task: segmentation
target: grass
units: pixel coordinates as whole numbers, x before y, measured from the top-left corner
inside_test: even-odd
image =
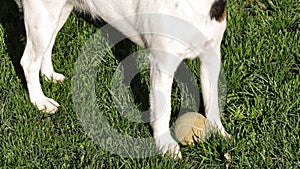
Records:
[[[4,168],[152,168],[224,168],[228,166],[232,168],[300,168],[300,140],[299,136],[300,112],[300,32],[300,3],[292,0],[254,1],[229,1],[227,5],[228,25],[222,44],[222,62],[226,77],[227,89],[226,105],[223,114],[223,123],[228,132],[234,137],[230,140],[226,140],[214,134],[208,141],[194,146],[182,146],[182,152],[184,159],[180,161],[158,156],[143,158],[126,158],[113,154],[103,149],[86,134],[77,116],[72,98],[72,78],[77,59],[83,46],[88,39],[103,23],[92,24],[92,22],[77,14],[72,14],[58,36],[53,53],[53,60],[56,70],[66,75],[68,79],[63,83],[54,84],[42,79],[41,81],[45,94],[60,102],[61,106],[58,112],[54,115],[47,115],[37,110],[30,103],[24,82],[24,76],[19,63],[25,43],[24,31],[21,16],[17,11],[16,6],[9,0],[4,0],[0,10],[0,138],[0,165]],[[131,122],[118,113],[117,109],[113,104],[113,99],[108,87],[118,65],[123,58],[140,48],[127,41],[122,42],[108,54],[107,61],[102,63],[97,74],[97,102],[100,110],[105,113],[109,124],[121,133],[141,138],[152,136],[148,125]],[[147,99],[143,99],[149,91],[133,86],[135,102],[137,107],[144,110],[148,108]],[[172,97],[173,109],[173,119],[177,116],[179,92],[175,84]],[[139,85],[147,87],[149,83],[147,74],[141,74],[139,78],[135,79]],[[191,67],[193,72],[197,72],[197,62],[188,60],[187,64]],[[232,158],[231,163],[224,158],[225,152],[231,154]],[[141,91],[144,97],[136,98]]]

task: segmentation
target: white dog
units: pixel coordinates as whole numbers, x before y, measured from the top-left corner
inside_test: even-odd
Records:
[[[49,113],[53,113],[58,109],[59,105],[56,101],[45,96],[42,90],[39,80],[39,73],[51,80],[60,82],[64,80],[65,76],[54,71],[51,59],[51,54],[56,35],[64,24],[73,8],[89,13],[95,18],[101,18],[108,23],[112,25],[125,35],[129,31],[135,31],[135,36],[128,37],[134,42],[143,47],[151,49],[156,49],[165,52],[150,52],[150,64],[151,68],[150,72],[151,82],[150,96],[153,134],[158,148],[164,153],[168,152],[172,154],[181,157],[178,145],[170,134],[169,123],[171,111],[171,90],[174,72],[176,71],[177,67],[183,59],[199,57],[201,60],[200,72],[206,116],[212,126],[214,126],[224,137],[228,136],[220,120],[218,104],[218,92],[217,85],[220,68],[220,46],[222,38],[226,25],[226,16],[225,6],[226,0],[16,0],[24,14],[27,41],[24,53],[21,60],[21,64],[24,70],[31,102],[39,109]],[[178,18],[196,28],[202,35],[180,29],[180,22],[169,22],[160,17],[151,17],[140,19],[137,16],[135,19],[123,20],[121,24],[113,24],[117,21],[127,16],[134,16],[141,14],[161,14]],[[160,30],[166,33],[170,31],[176,32],[183,37],[186,44],[182,44],[173,38],[151,34],[151,32],[156,32]],[[150,34],[142,34],[139,32],[150,32]]]

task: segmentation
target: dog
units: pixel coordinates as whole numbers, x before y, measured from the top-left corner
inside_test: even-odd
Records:
[[[58,110],[59,105],[56,101],[45,96],[42,90],[39,78],[40,73],[48,79],[57,82],[62,82],[65,78],[65,76],[54,71],[51,59],[52,50],[55,40],[56,35],[66,21],[70,13],[74,9],[88,13],[95,19],[101,18],[106,22],[117,28],[120,32],[126,35],[129,29],[134,32],[136,36],[128,37],[135,43],[145,48],[156,49],[166,51],[171,55],[161,52],[150,52],[150,91],[151,125],[156,145],[161,150],[163,154],[168,153],[181,158],[180,147],[172,137],[170,132],[169,123],[171,111],[171,92],[173,76],[178,66],[183,59],[191,59],[196,57],[201,60],[200,69],[201,84],[205,109],[205,114],[210,124],[225,137],[229,136],[223,126],[220,119],[218,103],[218,78],[220,70],[220,47],[222,39],[226,26],[226,0],[135,0],[131,1],[111,0],[107,1],[101,0],[15,0],[23,12],[26,32],[26,44],[24,52],[20,62],[25,74],[28,90],[31,102],[39,109],[47,113],[53,113]],[[154,14],[154,13],[170,16],[174,18],[178,18],[194,27],[200,31],[202,35],[196,36],[191,32],[178,29],[177,33],[184,34],[184,37],[188,37],[187,44],[196,46],[196,52],[190,52],[190,48],[177,42],[177,41],[171,38],[148,34],[141,34],[141,32],[148,32],[160,30],[171,31],[175,32],[179,22],[166,22],[160,17],[148,17],[141,19],[137,17],[134,19],[125,20],[120,24],[113,24],[117,21],[127,16],[132,16],[142,14]]]

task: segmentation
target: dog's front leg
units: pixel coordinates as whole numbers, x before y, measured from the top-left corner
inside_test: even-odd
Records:
[[[225,130],[222,123],[221,122],[219,111],[218,98],[218,81],[220,70],[221,63],[220,54],[220,47],[221,46],[212,44],[203,54],[204,55],[200,56],[201,61],[200,70],[201,84],[202,90],[205,109],[206,116],[213,130],[216,130],[222,134],[222,136],[226,137],[230,137],[230,136]]]
[[[153,131],[153,133],[157,147],[164,154],[168,153],[170,156],[175,157],[181,158],[180,148],[176,141],[172,138],[169,126],[170,117],[171,113],[171,92],[174,73],[177,67],[180,62],[176,57],[175,62],[170,61],[167,63],[162,61],[168,57],[164,55],[164,59],[158,59],[162,57],[157,57],[155,61],[151,62],[150,78],[151,78],[150,84],[151,88],[150,90],[151,118],[151,124]]]

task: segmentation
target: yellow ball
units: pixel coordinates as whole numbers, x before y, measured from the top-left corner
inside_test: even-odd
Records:
[[[175,123],[175,133],[177,138],[180,142],[181,144],[186,145],[194,145],[195,142],[201,142],[205,141],[208,136],[208,125],[207,121],[205,117],[199,113],[195,112],[189,112],[184,114],[177,119]]]

